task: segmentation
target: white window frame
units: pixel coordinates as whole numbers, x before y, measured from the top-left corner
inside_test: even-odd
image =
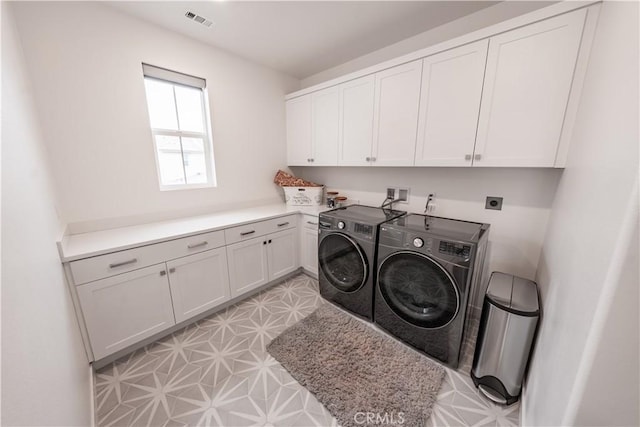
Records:
[[[199,78],[143,63],[143,80],[152,79],[173,85],[173,92],[176,120],[179,129],[180,124],[175,91],[175,86],[182,86],[199,89],[204,123],[204,132],[185,131],[151,127],[151,120],[149,114],[149,124],[152,135],[152,144],[156,166],[157,176],[160,191],[170,191],[216,187],[215,165],[213,152],[210,113],[208,102],[208,94],[205,80]],[[206,174],[206,183],[166,185],[162,183],[162,178],[156,140],[157,135],[164,136],[173,136],[179,138],[183,170],[186,182],[186,172],[184,162],[184,153],[182,147],[182,137],[194,137],[203,139]]]

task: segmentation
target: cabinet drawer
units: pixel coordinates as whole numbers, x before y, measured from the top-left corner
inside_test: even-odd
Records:
[[[302,219],[303,223],[302,224],[304,228],[309,229],[313,229],[317,230],[318,228],[318,223],[319,219],[317,216],[309,215],[303,215]]]
[[[225,246],[225,239],[224,230],[195,235],[162,243],[162,245],[167,245],[167,255],[165,259],[173,259]]]
[[[215,231],[197,235],[149,245],[71,262],[70,266],[75,284],[77,285],[116,275],[188,255],[223,246],[225,244],[223,231]]]
[[[280,231],[297,227],[297,216],[299,216],[295,214],[283,217],[275,218],[267,221],[269,224],[269,233]]]
[[[296,214],[277,218],[269,220],[256,222],[240,226],[230,228],[225,230],[225,238],[227,245],[247,240],[277,231],[296,227],[297,223]]]
[[[247,240],[267,234],[271,231],[271,224],[267,221],[261,221],[230,228],[224,230],[225,238],[227,245]]]

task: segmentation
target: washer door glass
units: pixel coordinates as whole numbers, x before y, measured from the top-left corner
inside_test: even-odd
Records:
[[[365,257],[357,243],[345,235],[334,233],[326,236],[321,242],[319,246],[318,254],[320,269],[331,285],[343,292],[353,292],[359,289],[366,281],[368,272],[368,268]]]
[[[453,278],[440,264],[425,255],[407,252],[398,252],[387,257],[380,265],[378,279],[378,285],[385,301],[394,312],[409,323],[426,328],[438,328],[446,325],[454,319],[458,311],[459,305],[459,294]]]

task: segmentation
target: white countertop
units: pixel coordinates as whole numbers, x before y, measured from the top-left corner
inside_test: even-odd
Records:
[[[329,209],[325,206],[289,206],[282,204],[270,205],[231,211],[226,211],[203,215],[99,231],[65,236],[58,244],[60,255],[63,262],[67,262],[127,249],[231,227],[292,214],[302,213],[316,216],[320,213]]]

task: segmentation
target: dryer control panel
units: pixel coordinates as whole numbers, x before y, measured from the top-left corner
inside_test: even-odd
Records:
[[[463,258],[469,258],[471,249],[471,246],[458,243],[449,242],[440,240],[438,250],[439,253],[458,257]]]

